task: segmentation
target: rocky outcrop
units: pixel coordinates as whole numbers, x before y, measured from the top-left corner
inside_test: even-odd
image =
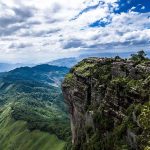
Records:
[[[150,145],[150,100],[150,62],[146,61],[141,63],[120,59],[112,59],[88,58],[90,59],[85,59],[71,69],[70,73],[66,77],[62,85],[62,88],[65,99],[69,107],[70,117],[71,121],[72,137],[73,148],[77,150],[122,150],[122,149],[126,150],[130,149],[139,150],[148,150]]]

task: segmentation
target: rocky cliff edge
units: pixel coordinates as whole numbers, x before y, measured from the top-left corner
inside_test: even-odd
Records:
[[[97,58],[89,58],[85,59],[71,69],[70,73],[66,77],[62,85],[62,88],[65,99],[69,107],[70,117],[71,121],[73,149],[78,150],[128,150],[132,149],[137,150],[150,150],[150,61],[140,62],[136,62],[128,60],[119,59],[103,58],[105,59]]]

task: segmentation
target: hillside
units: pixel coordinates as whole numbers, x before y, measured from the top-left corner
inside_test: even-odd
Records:
[[[45,65],[40,65],[32,68],[26,67],[19,68],[9,72],[0,74],[0,149],[7,150],[20,150],[24,149],[41,150],[59,150],[63,149],[70,136],[70,129],[69,122],[68,111],[64,102],[60,87],[60,84],[62,80],[64,75],[68,72],[68,69],[64,67],[60,67]]]
[[[63,78],[68,71],[69,69],[65,67],[52,66],[47,64],[42,64],[44,65],[40,65],[33,67],[23,67],[15,69],[7,73],[1,73],[0,76],[1,76],[7,81],[31,81],[43,83],[50,84],[48,85],[60,86],[61,82],[62,82]]]
[[[65,142],[62,141],[57,138],[56,135],[51,134],[47,132],[43,132],[39,130],[36,130],[30,131],[28,128],[27,122],[22,120],[18,120],[16,121],[11,115],[12,111],[11,106],[11,104],[8,105],[4,107],[6,108],[0,109],[1,114],[0,115],[0,149],[3,150],[8,150],[6,149],[13,150],[13,149],[22,150],[32,149],[39,150],[54,150],[54,149],[58,150],[62,150],[65,145]]]
[[[150,150],[150,60],[143,57],[136,55],[132,55],[132,60],[122,59],[118,57],[114,58],[91,58],[85,59],[72,68],[70,72],[66,77],[62,85],[63,94],[69,107],[69,111],[71,116],[71,121],[72,137],[73,149],[78,150]]]

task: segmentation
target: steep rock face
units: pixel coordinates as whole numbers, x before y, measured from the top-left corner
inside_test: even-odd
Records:
[[[69,107],[71,121],[72,135],[72,141],[74,149],[81,150],[111,150],[118,150],[125,149],[123,150],[133,149],[138,150],[142,149],[147,150],[150,148],[150,84],[150,61],[139,63],[121,59],[112,59],[88,58],[90,59],[85,59],[75,66],[66,77],[62,85],[63,94]]]

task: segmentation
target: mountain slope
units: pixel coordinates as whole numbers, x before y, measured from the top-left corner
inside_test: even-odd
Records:
[[[145,150],[150,150],[150,60],[142,58],[140,54],[137,58],[137,55],[133,55],[134,60],[125,60],[118,57],[114,58],[116,59],[109,58],[100,59],[102,58],[91,58],[83,60],[79,64],[72,68],[70,72],[66,77],[62,85],[63,93],[67,103],[69,107],[69,111],[71,116],[71,123],[73,148],[76,150]]]
[[[11,104],[8,105],[4,107],[6,108],[1,109],[0,118],[0,149],[5,150],[9,149],[10,150],[16,149],[19,150],[29,150],[33,149],[40,150],[62,150],[66,143],[60,140],[54,135],[52,135],[48,133],[37,130],[31,131],[28,129],[27,122],[25,121],[20,120],[16,121],[11,115],[12,111],[11,106]]]
[[[60,84],[63,77],[68,71],[68,69],[63,67],[59,67],[46,65],[40,65],[32,68],[26,67],[19,68],[9,72],[0,74],[0,122],[0,142],[1,142],[0,146],[5,150],[9,149],[14,150],[24,149],[41,150],[61,150],[65,145],[65,143],[69,140],[68,137],[70,137],[70,132],[69,119],[66,106],[64,102],[60,87]]]
[[[0,75],[7,81],[17,81],[21,80],[26,81],[35,81],[52,85],[59,86],[60,86],[60,84],[63,79],[63,78],[68,71],[68,68],[64,67],[52,66],[45,64],[41,65],[40,65],[30,68],[32,67],[23,67],[15,69],[7,73],[1,73]]]

